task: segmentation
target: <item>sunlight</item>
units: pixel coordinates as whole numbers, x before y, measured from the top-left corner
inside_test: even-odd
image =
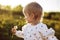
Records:
[[[60,13],[60,4],[59,0],[0,0],[0,4],[3,5],[9,5],[13,8],[16,6],[21,4],[24,8],[25,6],[25,5],[31,2],[34,2],[35,1],[39,3],[43,8],[43,10],[48,12],[49,11],[59,11]]]
[[[0,4],[5,5],[10,5],[12,8],[20,4],[19,1],[13,0],[0,0]]]
[[[27,0],[0,0],[0,4],[5,5],[10,5],[12,8],[16,6],[21,4],[23,7],[28,3],[33,1],[35,0],[29,0],[31,1]]]

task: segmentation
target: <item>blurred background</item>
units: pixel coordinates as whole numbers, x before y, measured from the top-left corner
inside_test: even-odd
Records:
[[[30,1],[25,0],[27,1],[22,0],[24,1],[18,0],[19,1],[13,0],[14,1],[10,0],[4,0],[6,1],[3,0],[1,1],[0,2],[0,40],[24,40],[21,38],[19,38],[14,35],[12,35],[11,30],[11,28],[15,27],[13,26],[18,26],[18,29],[16,30],[21,30],[23,25],[27,24],[26,23],[25,19],[24,18],[23,12],[22,11],[24,7],[27,3],[31,2],[33,2],[31,1],[33,0]],[[44,15],[43,20],[42,22],[46,24],[48,27],[49,29],[51,27],[56,31],[55,36],[60,40],[60,8],[59,4],[60,4],[59,0],[58,1],[56,0],[52,0],[54,1],[50,0],[47,1],[37,0],[38,1],[34,0],[32,1],[36,1],[37,2],[42,5],[44,11]],[[17,3],[18,3],[18,4],[17,5]],[[54,4],[51,4],[52,3]],[[57,4],[58,4],[58,5],[57,6]]]

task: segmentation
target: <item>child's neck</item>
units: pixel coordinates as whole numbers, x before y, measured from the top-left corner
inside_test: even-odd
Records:
[[[40,21],[36,22],[31,23],[31,25],[38,25],[36,24],[40,23]]]

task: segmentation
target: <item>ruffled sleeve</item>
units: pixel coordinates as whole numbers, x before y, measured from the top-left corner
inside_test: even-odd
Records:
[[[26,26],[25,24],[22,28],[22,32],[21,30],[17,30],[15,34],[17,37],[24,38],[24,32],[23,32]]]
[[[55,32],[51,27],[49,30],[45,24],[43,24],[43,30],[41,30],[41,33],[44,39],[47,40],[58,40],[54,34],[55,34]]]
[[[47,30],[43,33],[44,38],[48,40],[58,40],[54,34],[55,34],[55,31],[51,28]]]
[[[21,30],[18,31],[17,30],[15,34],[17,37],[24,38],[24,36],[23,31],[19,31]]]

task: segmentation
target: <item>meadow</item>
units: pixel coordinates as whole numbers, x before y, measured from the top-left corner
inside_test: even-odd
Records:
[[[0,40],[24,40],[21,38],[19,38],[14,35],[12,35],[11,30],[16,24],[18,27],[18,29],[16,30],[21,30],[23,25],[25,25],[26,24],[26,20],[25,22],[24,16],[22,10],[24,8],[20,5],[16,6],[15,8],[11,9],[11,7],[7,5],[8,6],[4,6],[0,5]],[[43,23],[45,23],[48,27],[48,28],[52,27],[56,32],[55,35],[59,40],[60,38],[60,12],[44,12]]]

